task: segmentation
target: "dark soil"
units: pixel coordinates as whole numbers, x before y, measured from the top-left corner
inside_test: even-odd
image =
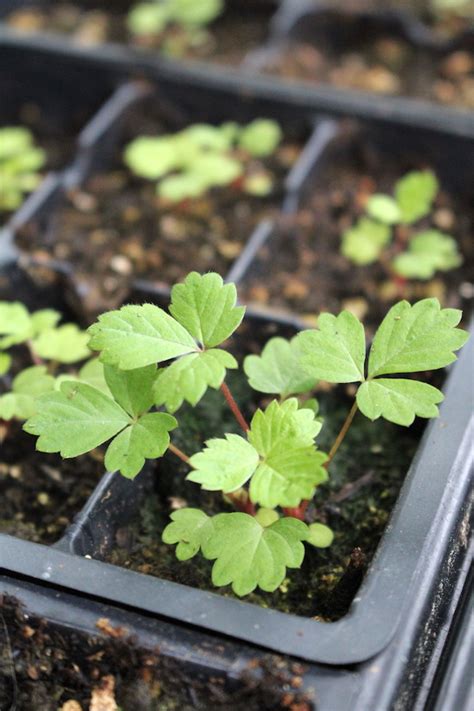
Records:
[[[225,678],[219,675],[191,673],[184,663],[178,664],[154,651],[140,649],[124,629],[112,627],[107,619],[99,619],[96,626],[106,634],[91,636],[55,625],[25,612],[14,599],[0,596],[0,709],[16,708],[20,711],[83,711],[95,709],[116,709],[142,711],[191,711],[196,708],[217,709],[224,711],[275,711],[286,708],[310,711],[313,705],[300,693],[289,688],[302,682],[303,665],[289,664],[279,657],[259,657],[231,690],[227,688]]]
[[[321,84],[330,84],[341,89],[352,89],[384,95],[401,95],[433,100],[445,105],[474,108],[474,53],[467,48],[440,55],[413,48],[407,41],[387,35],[376,38],[371,37],[354,42],[354,46],[346,46],[339,52],[330,49],[325,42],[292,42],[282,45],[281,49],[270,52],[260,65],[265,71],[291,80],[296,79]]]
[[[283,185],[286,174],[296,160],[301,146],[292,138],[283,143],[271,158],[250,162],[256,168],[262,164],[274,175],[274,189],[268,198],[258,198],[246,195],[236,186],[214,190],[202,198],[177,205],[165,205],[156,195],[156,182],[138,179],[124,168],[121,158],[123,147],[133,137],[140,135],[154,135],[171,129],[167,123],[140,115],[134,113],[133,132],[126,130],[126,138],[117,151],[110,171],[92,176],[82,188],[72,191],[67,198],[55,211],[47,228],[31,224],[18,236],[18,245],[37,261],[46,262],[51,258],[72,263],[74,273],[71,279],[73,289],[91,317],[108,308],[112,308],[124,300],[134,279],[145,279],[157,286],[170,286],[193,270],[204,272],[211,270],[225,275],[242,250],[260,220],[277,212],[283,193]]]
[[[258,605],[327,620],[338,619],[346,613],[373,556],[417,446],[422,426],[406,429],[380,421],[373,424],[358,414],[352,429],[330,468],[330,482],[318,489],[313,503],[308,509],[308,521],[325,522],[333,528],[336,537],[333,545],[327,550],[308,549],[302,570],[289,570],[287,579],[273,595],[257,590],[244,599]],[[224,504],[221,495],[203,491],[197,486],[184,480],[188,468],[175,459],[165,458],[155,475],[155,493],[147,497],[136,519],[125,529],[119,529],[116,535],[117,545],[108,557],[108,561],[137,571],[226,595],[233,596],[229,588],[213,589],[210,580],[212,563],[198,556],[183,564],[175,558],[174,547],[163,544],[160,539],[164,527],[169,521],[170,509],[186,505],[203,508],[208,514],[232,509]],[[209,391],[195,410],[185,406],[177,414],[180,426],[172,439],[189,455],[200,449],[204,440],[231,432],[239,432],[238,427],[228,412],[220,392]],[[319,394],[322,414],[327,416],[319,441],[321,449],[328,451],[351,405],[347,390],[333,390]],[[234,395],[249,418],[255,408],[248,386],[237,375],[228,379]]]
[[[392,194],[395,182],[410,170],[433,168],[414,148],[402,149],[393,154],[393,143],[389,151],[380,149],[369,133],[348,124],[333,142],[299,213],[281,222],[275,234],[263,248],[239,288],[241,301],[284,312],[294,312],[314,326],[316,315],[324,311],[336,313],[343,308],[352,309],[371,329],[378,325],[390,305],[402,297],[411,301],[429,296],[437,296],[444,305],[467,309],[473,294],[472,286],[474,257],[472,239],[474,220],[474,203],[471,197],[448,191],[440,175],[441,188],[431,217],[416,223],[413,233],[432,226],[450,234],[457,239],[464,261],[461,267],[445,273],[438,272],[431,281],[411,281],[402,286],[394,281],[380,263],[364,266],[355,266],[340,253],[341,235],[362,216],[368,197],[376,191]]]
[[[120,0],[111,7],[111,3],[98,0],[85,0],[81,2],[53,2],[50,8],[38,8],[33,5],[16,10],[8,15],[7,21],[10,27],[23,32],[50,32],[68,35],[76,45],[94,46],[109,42],[142,46],[144,50],[159,51],[164,42],[180,44],[179,33],[174,29],[170,29],[158,37],[136,38],[130,35],[126,23],[127,12],[136,3],[131,0]],[[201,46],[185,53],[185,58],[209,59],[230,64],[238,64],[247,52],[262,44],[266,38],[268,30],[268,23],[274,10],[274,3],[268,2],[249,9],[228,7],[227,11],[209,27],[209,40]]]
[[[59,540],[67,527],[85,504],[104,472],[104,467],[100,457],[84,456],[75,459],[62,460],[60,456],[40,453],[35,451],[35,438],[21,431],[19,425],[11,425],[8,433],[3,432],[4,439],[0,449],[0,532],[38,543],[51,544]]]

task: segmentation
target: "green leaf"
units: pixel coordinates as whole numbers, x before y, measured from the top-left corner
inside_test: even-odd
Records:
[[[455,309],[441,309],[438,299],[430,298],[419,301],[412,306],[406,301],[401,301],[390,309],[377,331],[370,351],[368,373],[370,378],[386,374],[416,372],[441,368],[457,359],[453,352],[461,348],[468,338],[468,333],[455,327],[461,319],[462,312]]]
[[[104,370],[104,366],[98,358],[92,358],[84,364],[84,365],[80,370],[78,375],[80,380],[100,390],[110,396],[110,391],[105,379]]]
[[[118,471],[127,478],[134,478],[142,469],[146,459],[155,459],[163,455],[169,444],[169,431],[177,426],[176,420],[170,415],[163,413],[149,413],[142,416],[134,423],[121,432],[113,439],[108,448],[105,457],[105,466],[108,471]]]
[[[152,137],[142,136],[135,139],[127,145],[124,154],[124,161],[131,171],[141,177],[152,180],[160,178],[180,165],[180,157],[176,150],[176,146],[170,138],[165,136],[157,137]]]
[[[201,399],[209,386],[217,390],[224,380],[227,368],[231,369],[238,368],[237,363],[233,356],[222,350],[212,349],[204,352],[187,355],[177,360],[161,371],[154,386],[154,401],[156,405],[164,404],[169,412],[175,412],[182,404],[184,400],[195,406]]]
[[[391,232],[388,225],[374,221],[363,216],[354,226],[343,233],[342,240],[341,253],[348,259],[357,265],[362,266],[372,263],[378,259],[385,246],[390,242],[391,236]]]
[[[12,363],[12,359],[10,355],[6,353],[1,353],[0,351],[0,377],[4,375],[8,372],[10,368]]]
[[[6,420],[15,419],[25,420],[34,415],[36,411],[36,404],[37,398],[43,394],[53,390],[55,381],[53,377],[48,374],[45,366],[34,366],[24,370],[13,379],[11,392],[0,397],[0,419]]]
[[[430,171],[414,171],[409,173],[396,183],[395,190],[395,194],[396,200],[400,209],[402,221],[409,224],[414,222],[426,215],[430,212],[433,201],[439,189],[439,185],[436,176]]]
[[[252,516],[242,513],[231,513],[214,516],[212,534],[206,537],[202,544],[203,555],[210,560],[216,559],[212,571],[213,584],[220,587],[231,584],[235,594],[241,596],[251,593],[258,585],[263,591],[272,592],[283,582],[286,574],[286,568],[299,568],[304,558],[304,547],[302,543],[307,537],[308,529],[304,523],[294,518],[282,518],[268,527],[264,527]]]
[[[171,513],[172,523],[168,524],[164,530],[162,536],[163,542],[167,544],[178,544],[176,550],[176,557],[182,561],[192,558],[200,549],[203,544],[212,533],[213,529],[212,519],[207,516],[204,512],[198,509],[190,508],[184,508]]]
[[[327,480],[327,472],[323,465],[327,459],[327,454],[316,450],[314,446],[289,446],[285,441],[273,448],[271,452],[259,466],[251,479],[249,492],[251,501],[267,508],[284,507],[297,507],[303,500],[310,499],[314,496],[315,487]]]
[[[255,515],[255,519],[264,527],[268,527],[277,521],[280,517],[277,510],[268,508],[260,507]]]
[[[91,354],[87,344],[89,339],[87,332],[81,330],[74,324],[66,324],[56,328],[45,329],[33,340],[32,345],[33,349],[38,356],[44,359],[56,361],[60,363],[71,364],[89,357]]]
[[[131,9],[127,16],[127,27],[132,34],[139,35],[151,35],[161,33],[166,27],[170,18],[170,7],[169,3],[148,2],[133,4]]]
[[[118,367],[125,370],[130,370],[165,361],[198,350],[195,341],[184,327],[160,308],[150,304],[145,304],[141,306],[127,305],[116,311],[111,311],[100,316],[98,321],[88,329],[91,338],[89,345],[90,349],[101,351],[101,361]]]
[[[347,311],[343,311],[336,317],[330,314],[322,314],[318,320],[318,330],[307,330],[297,335],[296,341],[300,354],[301,364],[314,379],[340,383],[364,381],[365,343],[364,329],[361,323],[354,315]]]
[[[372,420],[382,417],[399,425],[408,426],[412,424],[416,416],[427,418],[437,417],[439,413],[437,406],[443,399],[443,394],[432,386],[415,380],[379,378],[362,384],[357,393],[357,403],[362,413],[367,417]]]
[[[313,523],[309,525],[309,534],[307,540],[308,543],[318,548],[327,548],[332,544],[334,537],[333,531],[327,526],[320,523]]]
[[[291,341],[278,337],[269,340],[265,346],[260,356],[252,355],[246,357],[244,361],[244,370],[249,380],[250,386],[257,391],[272,394],[281,394],[284,398],[291,394],[297,394],[311,391],[317,383],[316,379],[308,374],[302,367],[298,357],[298,350],[295,337]]]
[[[255,119],[242,129],[239,141],[239,147],[249,152],[252,156],[263,157],[271,155],[278,146],[282,139],[283,134],[279,124],[275,121],[268,119]]]
[[[258,452],[243,438],[234,434],[226,434],[225,439],[219,438],[208,440],[206,444],[206,449],[192,456],[188,462],[195,470],[188,474],[187,479],[201,485],[204,490],[221,490],[225,493],[233,492],[241,487],[251,477],[257,466],[259,459]]]
[[[393,264],[395,271],[406,278],[431,279],[437,271],[448,271],[459,266],[463,261],[458,249],[457,243],[452,237],[437,230],[428,230],[412,237],[407,251],[395,257]]]
[[[31,337],[31,319],[28,310],[19,302],[0,302],[0,336],[4,336],[0,340],[0,349],[7,349],[14,345],[21,343]]]
[[[60,452],[64,458],[75,457],[90,451],[117,434],[132,421],[124,410],[109,397],[102,392],[84,383],[69,381],[62,383],[60,391],[45,394],[38,400],[38,413],[28,420],[24,427],[28,433],[39,437],[36,447],[41,452]]]
[[[312,446],[315,438],[320,432],[322,425],[315,417],[315,412],[308,409],[299,409],[297,398],[291,398],[280,404],[275,400],[271,402],[265,410],[258,409],[252,418],[250,430],[248,434],[249,441],[261,456],[267,457],[277,448],[279,449],[282,444],[289,449],[302,446]]]
[[[104,377],[110,391],[118,404],[131,416],[138,416],[148,411],[153,404],[153,388],[157,375],[157,370],[155,364],[131,370],[120,370],[113,366],[109,365],[104,365]]]
[[[401,214],[400,209],[396,201],[390,196],[383,194],[374,194],[368,200],[366,209],[368,214],[373,218],[383,223],[390,225],[398,223],[401,218]]]
[[[233,157],[223,154],[204,153],[195,159],[189,169],[188,175],[193,176],[207,188],[225,186],[230,184],[242,175],[243,171],[243,165]]]
[[[61,317],[58,311],[50,309],[45,309],[34,312],[31,316],[31,322],[33,331],[33,335],[38,335],[42,332],[52,329],[56,327]]]
[[[220,127],[209,124],[193,124],[179,133],[180,138],[186,141],[190,141],[199,147],[207,150],[224,151],[231,147],[233,140],[232,132],[227,128]]]
[[[207,190],[207,186],[204,182],[201,176],[191,172],[173,175],[162,180],[157,187],[157,194],[163,199],[178,203],[184,200],[196,198],[204,194]]]
[[[222,278],[216,273],[201,275],[196,272],[191,272],[186,278],[184,283],[175,285],[172,290],[170,312],[179,323],[187,329],[194,338],[208,348],[215,347],[227,339],[241,323],[245,312],[245,307],[235,307],[237,298],[236,287],[232,284],[224,284]]]
[[[172,19],[176,22],[184,25],[199,26],[203,26],[208,24],[221,14],[224,8],[223,0],[199,0],[199,3],[194,0],[173,0],[171,7]]]

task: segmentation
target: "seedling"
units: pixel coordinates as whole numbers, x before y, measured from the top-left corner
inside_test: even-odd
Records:
[[[232,585],[233,592],[242,597],[258,587],[273,592],[283,581],[287,568],[300,568],[305,552],[304,543],[326,548],[334,537],[330,529],[320,522],[305,523],[305,511],[318,486],[328,478],[328,469],[358,409],[372,421],[380,417],[406,427],[417,417],[435,418],[444,395],[432,385],[399,375],[442,368],[452,362],[469,335],[457,327],[462,313],[454,309],[441,309],[437,299],[425,299],[412,306],[404,300],[390,309],[375,336],[367,359],[364,325],[347,310],[337,316],[321,314],[317,329],[302,332],[290,341],[273,337],[258,356],[247,356],[243,368],[253,389],[260,393],[278,395],[264,409],[257,409],[249,424],[225,382],[226,370],[239,367],[234,357],[221,347],[242,322],[245,308],[236,304],[236,288],[212,273],[202,276],[194,272],[172,290],[170,314],[152,304],[131,305],[103,314],[89,330],[91,349],[99,351],[109,392],[82,382],[63,382],[59,391],[44,393],[37,402],[38,413],[29,419],[24,430],[38,437],[37,448],[45,452],[60,452],[63,457],[75,457],[110,441],[105,456],[106,469],[134,479],[148,459],[160,458],[168,450],[190,466],[187,478],[205,490],[221,492],[237,511],[211,516],[196,507],[176,510],[163,533],[163,542],[176,545],[177,558],[184,561],[199,553],[213,562],[212,579],[214,586]],[[175,415],[184,400],[195,406],[209,387],[221,390],[243,432],[208,440],[202,450],[190,457],[170,442],[170,432],[179,425]],[[353,405],[329,453],[318,450],[315,440],[323,425],[314,402],[304,401],[320,380],[358,385]]]
[[[211,23],[223,12],[224,6],[223,0],[167,0],[153,0],[135,4],[128,14],[127,22],[128,29],[135,38],[145,44],[159,47],[163,53],[176,56],[181,56],[193,50],[201,48],[209,43],[210,36],[206,28]]]
[[[366,215],[360,218],[357,223],[343,234],[341,252],[357,266],[366,265],[379,261],[389,273],[402,280],[413,279],[427,280],[432,278],[437,271],[449,271],[461,265],[462,259],[458,249],[456,240],[450,235],[435,229],[428,229],[415,233],[411,232],[411,226],[429,215],[439,188],[438,181],[431,171],[410,172],[395,184],[394,197],[383,194],[375,194],[367,202]]]
[[[92,354],[87,345],[89,336],[74,324],[58,325],[61,315],[54,310],[46,309],[30,313],[26,307],[19,302],[0,302],[0,376],[9,387],[0,397],[0,420],[8,422],[12,420],[25,420],[34,415],[36,411],[36,403],[39,396],[57,389],[63,381],[78,378],[85,382],[91,382],[97,387],[101,388],[101,373],[103,367],[96,358],[85,364],[78,373],[58,373],[59,367],[65,368],[91,357]],[[23,349],[21,357],[27,367],[11,377],[9,373],[12,366],[11,349]]]
[[[138,137],[127,146],[124,153],[125,162],[132,172],[141,177],[157,181],[157,194],[168,202],[177,203],[205,195],[209,190],[233,184],[245,192],[260,196],[268,195],[274,186],[271,174],[261,166],[255,171],[251,170],[250,160],[270,156],[281,142],[282,132],[277,122],[266,119],[258,119],[245,126],[230,122],[217,126],[205,124],[195,124],[175,134],[153,137]]]
[[[21,205],[24,195],[34,190],[42,179],[39,172],[46,162],[46,156],[44,151],[35,145],[34,137],[28,129],[21,127],[8,127],[0,128],[0,211],[9,211],[17,209]]]

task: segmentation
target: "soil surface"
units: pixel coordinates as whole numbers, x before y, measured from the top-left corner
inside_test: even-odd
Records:
[[[50,8],[42,9],[34,6],[18,9],[8,15],[7,22],[11,27],[22,32],[50,32],[68,35],[76,45],[94,46],[109,42],[142,46],[144,50],[159,51],[165,42],[179,47],[181,34],[174,29],[170,29],[158,37],[136,38],[131,35],[126,24],[127,12],[136,3],[131,0],[120,0],[110,7],[110,3],[97,0],[82,2],[52,2]],[[273,2],[259,3],[249,11],[229,7],[225,13],[209,26],[207,39],[201,46],[185,52],[185,59],[210,59],[225,63],[238,64],[246,53],[264,42],[268,33],[268,24],[275,8]]]
[[[126,130],[126,138],[117,151],[110,170],[91,177],[84,186],[71,192],[52,214],[48,226],[30,224],[17,238],[20,247],[38,262],[46,262],[50,259],[72,263],[71,286],[90,317],[119,304],[125,299],[132,282],[138,278],[149,281],[157,287],[171,286],[193,270],[204,272],[211,270],[225,275],[244,247],[259,221],[277,212],[283,195],[284,179],[297,158],[302,144],[292,137],[280,145],[271,158],[246,161],[248,173],[263,167],[272,174],[274,182],[272,193],[268,197],[258,198],[244,194],[237,185],[211,191],[205,196],[178,205],[166,204],[157,197],[155,182],[135,178],[123,165],[121,156],[124,145],[136,135],[154,135],[171,130],[166,122],[138,116],[138,111],[133,122],[133,133]]]
[[[191,711],[196,708],[226,711],[311,711],[312,705],[296,688],[301,682],[305,670],[302,664],[289,664],[279,657],[269,655],[255,659],[232,689],[228,689],[222,676],[217,674],[192,674],[186,667],[164,657],[160,652],[140,649],[124,628],[113,627],[105,617],[97,620],[97,636],[91,636],[55,625],[26,613],[13,598],[4,596],[0,601],[0,709],[16,708],[20,711],[129,711]]]
[[[474,260],[472,233],[474,222],[474,203],[471,197],[458,195],[447,190],[440,175],[441,188],[430,217],[416,223],[410,235],[432,226],[456,237],[464,262],[461,267],[447,272],[438,272],[431,281],[412,280],[402,285],[394,280],[380,262],[365,266],[355,266],[340,253],[341,236],[364,212],[369,196],[377,191],[392,194],[396,181],[411,170],[433,168],[413,147],[394,153],[379,148],[369,134],[348,123],[333,143],[303,202],[303,207],[295,216],[282,220],[274,235],[262,249],[239,287],[240,298],[245,303],[252,303],[264,308],[299,315],[311,325],[315,324],[315,316],[324,311],[337,313],[343,308],[349,308],[372,329],[379,324],[389,306],[404,297],[411,301],[434,295],[446,306],[468,309],[473,296]]]
[[[300,570],[288,570],[288,576],[278,590],[271,594],[257,590],[244,599],[258,605],[326,620],[338,619],[346,613],[378,544],[418,443],[423,422],[408,430],[382,421],[372,423],[359,414],[345,442],[331,465],[329,482],[318,488],[313,502],[308,509],[307,520],[328,523],[336,533],[333,545],[325,550],[308,547],[303,566]],[[117,529],[116,546],[106,558],[109,562],[144,573],[234,597],[229,588],[213,588],[210,581],[212,563],[198,556],[184,563],[176,560],[174,547],[161,543],[161,533],[169,521],[170,510],[184,506],[199,507],[210,514],[234,510],[224,503],[220,494],[204,491],[184,478],[189,469],[176,459],[167,457],[158,465],[154,481],[154,493],[147,497],[134,521],[126,528]],[[209,391],[196,409],[184,406],[176,413],[181,427],[173,434],[173,442],[189,455],[199,450],[206,439],[222,436],[226,432],[240,433],[219,392]],[[326,420],[318,441],[321,449],[328,451],[351,406],[351,400],[344,389],[332,389],[317,395]],[[234,374],[228,380],[233,394],[249,419],[255,407],[250,389],[240,376]]]

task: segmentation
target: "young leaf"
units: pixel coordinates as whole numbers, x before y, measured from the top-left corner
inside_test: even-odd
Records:
[[[109,397],[100,391],[84,383],[69,381],[62,383],[60,392],[45,393],[39,401],[38,413],[28,420],[24,427],[26,432],[39,437],[36,447],[41,452],[60,452],[64,458],[75,457],[90,451],[115,435],[131,423],[131,419],[123,409]]]
[[[232,369],[237,368],[237,363],[232,355],[222,350],[212,349],[204,352],[190,354],[178,359],[165,369],[160,372],[154,386],[154,401],[156,405],[164,404],[169,412],[175,412],[182,404],[184,400],[195,406],[201,399],[209,386],[217,390],[224,380],[227,368]]]
[[[314,388],[317,382],[315,378],[311,376],[302,368],[298,358],[298,350],[295,337],[290,342],[278,336],[269,340],[264,347],[260,356],[252,355],[246,357],[244,361],[244,370],[248,378],[251,387],[260,392],[274,394],[280,394],[284,397],[310,391]]]
[[[0,352],[0,377],[4,375],[8,372],[10,368],[12,363],[12,359],[10,355],[9,354]]]
[[[327,472],[323,465],[327,459],[327,454],[316,450],[314,446],[296,446],[289,440],[282,440],[259,465],[251,479],[249,492],[251,501],[267,508],[284,507],[297,507],[304,499],[311,499],[314,494],[315,487],[327,480]]]
[[[457,267],[462,263],[462,258],[458,250],[457,243],[452,237],[437,230],[427,230],[411,239],[407,251],[395,257],[393,264],[395,271],[406,278],[431,279],[437,271],[448,271]]]
[[[260,507],[255,515],[256,520],[264,527],[268,527],[277,521],[280,517],[277,510],[268,508]]]
[[[299,568],[304,558],[304,547],[302,543],[307,537],[308,529],[304,523],[294,518],[282,518],[270,526],[264,527],[252,516],[242,513],[218,514],[212,519],[213,525],[212,534],[203,541],[202,550],[204,557],[211,560],[216,559],[212,571],[212,582],[218,587],[232,584],[233,591],[240,596],[248,594],[258,586],[268,592],[274,591],[284,580],[287,568]]]
[[[433,201],[438,191],[439,187],[436,177],[431,171],[414,171],[409,173],[397,182],[395,189],[395,194],[396,200],[400,209],[402,221],[409,224],[416,221],[429,213]]]
[[[322,425],[315,417],[315,412],[305,408],[299,409],[297,398],[291,398],[280,404],[276,400],[272,401],[264,411],[258,409],[252,418],[250,430],[248,436],[249,441],[262,457],[268,457],[275,448],[279,448],[282,442],[286,440],[289,448],[312,446],[315,438],[320,432]]]
[[[376,333],[370,350],[368,373],[370,378],[386,374],[415,372],[441,368],[457,359],[453,352],[461,348],[468,338],[468,333],[455,327],[460,321],[462,314],[459,310],[447,308],[441,310],[439,302],[435,297],[419,301],[412,306],[406,301],[399,302],[390,309]]]
[[[245,307],[235,306],[237,298],[236,289],[233,284],[224,284],[222,278],[216,273],[201,275],[196,272],[192,272],[186,278],[184,283],[175,285],[172,290],[170,312],[179,323],[198,341],[208,348],[215,347],[227,339],[241,323],[245,312]]]
[[[172,19],[176,22],[184,25],[197,26],[202,26],[206,25],[216,18],[224,9],[223,0],[200,0],[198,3],[194,0],[174,0],[171,5]]]
[[[105,379],[104,370],[104,366],[98,358],[92,358],[84,364],[84,366],[79,370],[78,379],[109,395],[111,394]]]
[[[0,340],[0,349],[7,349],[14,345],[21,343],[32,336],[31,319],[28,311],[22,303],[18,302],[0,302],[0,336],[4,336]]]
[[[117,403],[130,415],[134,417],[142,414],[148,411],[153,404],[153,394],[152,389],[157,376],[157,370],[155,364],[132,370],[122,371],[111,365],[104,365],[104,374],[105,380],[109,389]]]
[[[358,319],[348,311],[344,311],[336,317],[330,314],[322,314],[318,320],[318,330],[306,330],[296,336],[296,343],[300,354],[301,364],[314,379],[338,383],[364,381],[365,343],[364,328]]]
[[[201,547],[213,532],[213,519],[209,517],[201,510],[192,508],[184,508],[171,513],[172,523],[168,524],[164,530],[162,536],[163,542],[167,544],[178,544],[176,548],[176,557],[182,561],[190,559],[199,551]]]
[[[362,413],[367,417],[372,420],[382,417],[399,425],[408,426],[412,424],[416,416],[427,418],[437,417],[439,413],[437,406],[443,399],[443,394],[437,389],[425,383],[407,379],[396,379],[380,378],[362,383],[357,393],[357,403]]]
[[[108,312],[99,317],[99,320],[88,329],[91,338],[89,345],[90,349],[101,351],[101,361],[125,370],[130,370],[165,361],[198,350],[195,341],[184,327],[160,308],[150,304],[140,306],[130,305],[122,307],[120,310]]]
[[[318,548],[327,548],[332,544],[334,537],[333,531],[326,525],[319,523],[313,523],[309,525],[309,534],[306,542]]]
[[[385,224],[391,225],[399,222],[401,217],[400,209],[396,201],[390,196],[382,194],[374,194],[368,200],[366,209],[368,214],[373,218]]]
[[[388,224],[379,223],[365,217],[359,219],[356,225],[345,231],[342,237],[342,242],[341,251],[344,256],[355,264],[361,266],[370,264],[377,260],[383,249],[390,242],[391,234]]]
[[[45,366],[34,366],[24,370],[13,379],[11,391],[0,397],[0,419],[6,420],[15,419],[25,420],[34,415],[36,411],[36,401],[39,396],[53,390],[55,381],[53,377],[48,374]]]
[[[188,474],[187,479],[201,485],[204,490],[222,490],[225,494],[239,489],[251,477],[257,466],[259,461],[258,453],[251,444],[237,434],[226,434],[224,439],[211,439],[206,442],[206,449],[192,456],[188,462],[195,470]]]
[[[239,147],[249,152],[252,156],[263,157],[271,155],[278,146],[282,138],[282,130],[277,122],[269,119],[255,119],[242,129],[239,141]]]
[[[142,416],[135,422],[122,431],[113,439],[108,448],[105,457],[105,466],[108,471],[118,471],[127,478],[134,478],[142,469],[146,459],[155,459],[163,455],[169,444],[169,431],[177,426],[176,420],[170,415],[163,413],[149,413]]]
[[[44,330],[33,340],[32,345],[33,349],[37,355],[44,359],[56,361],[62,363],[71,364],[89,357],[91,354],[87,344],[89,339],[87,332],[81,330],[74,324],[66,324],[56,328]]]
[[[124,161],[131,171],[141,177],[148,179],[158,179],[180,165],[180,158],[176,150],[175,144],[167,136],[157,137],[140,136],[128,144],[124,153]]]
[[[33,335],[37,335],[46,330],[54,329],[57,325],[61,317],[59,312],[51,309],[42,309],[31,314],[31,320]]]

